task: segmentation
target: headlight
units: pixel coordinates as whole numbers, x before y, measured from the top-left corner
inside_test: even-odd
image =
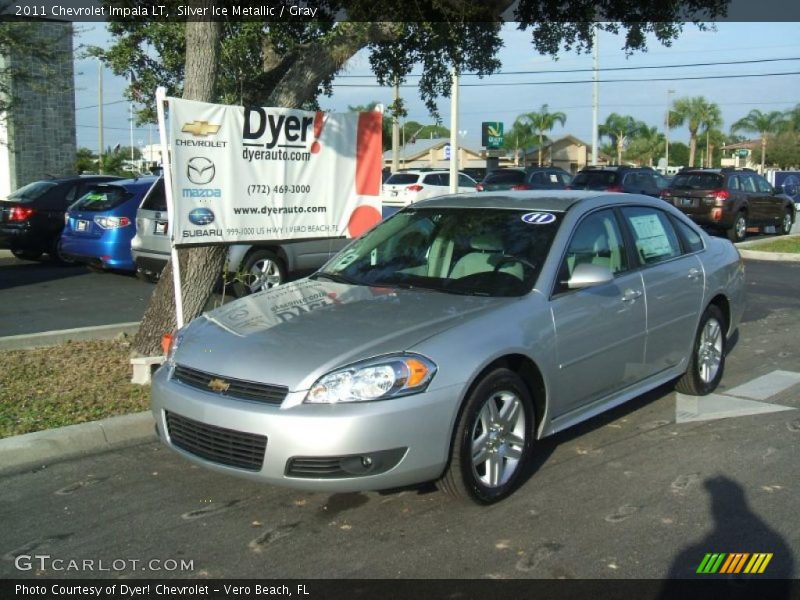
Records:
[[[174,355],[183,338],[184,330],[182,329],[170,334],[165,334],[162,338],[162,348],[165,352],[166,356],[166,363],[170,364],[174,364]]]
[[[436,365],[425,357],[412,354],[382,357],[359,363],[331,372],[320,378],[310,389],[304,401],[308,403],[323,403],[356,402],[379,400],[421,392],[428,386],[436,371]]]

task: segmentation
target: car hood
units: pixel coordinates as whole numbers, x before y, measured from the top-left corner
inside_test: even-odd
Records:
[[[292,391],[308,389],[320,376],[333,369],[366,358],[408,350],[421,341],[497,307],[513,302],[515,298],[493,298],[455,295],[431,291],[359,286],[305,279],[246,297],[227,304],[196,319],[185,330],[175,357],[175,363],[226,377],[286,386]]]

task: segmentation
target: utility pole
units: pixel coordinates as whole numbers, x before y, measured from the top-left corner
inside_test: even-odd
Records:
[[[130,146],[131,162],[131,166],[133,166],[135,158],[134,153],[134,128],[133,121],[134,123],[133,110],[133,105],[132,101],[129,105],[130,134]],[[132,74],[129,74],[129,88],[132,88]]]
[[[399,119],[397,115],[397,107],[400,99],[399,82],[397,78],[395,78],[394,91],[394,104],[395,110],[393,111],[392,124],[392,173],[399,171],[399,152],[400,134]]]
[[[592,100],[592,152],[591,163],[595,167],[598,163],[598,148],[599,138],[598,134],[599,106],[599,86],[598,75],[599,71],[598,28],[595,24],[593,32],[593,73],[592,78],[593,82],[592,91],[593,89]]]
[[[459,95],[459,77],[457,67],[453,66],[452,70],[451,99],[451,106],[450,163],[450,193],[456,194],[458,190],[458,117]]]
[[[667,89],[667,109],[665,121],[665,162],[666,160],[665,175],[669,165],[669,148],[670,140],[669,142],[670,134],[670,100],[671,94],[673,94],[675,90]]]
[[[98,155],[98,170],[99,174],[103,174],[103,151],[104,147],[103,130],[103,67],[102,62],[98,57],[98,139],[99,148]]]

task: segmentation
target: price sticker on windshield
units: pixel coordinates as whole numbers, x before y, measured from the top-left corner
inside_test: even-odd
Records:
[[[522,221],[526,223],[531,224],[541,225],[553,223],[556,219],[555,215],[551,213],[544,213],[535,212],[531,213],[527,213],[521,217]]]

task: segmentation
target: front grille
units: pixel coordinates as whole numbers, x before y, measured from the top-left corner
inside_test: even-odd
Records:
[[[176,365],[173,377],[182,383],[205,391],[240,399],[255,401],[272,405],[280,405],[288,394],[287,387],[222,377],[180,365]],[[215,379],[219,384],[216,390],[213,386]],[[227,389],[221,389],[226,385]]]
[[[266,436],[251,434],[205,424],[170,412],[165,411],[168,432],[171,442],[174,446],[201,458],[219,464],[259,472],[263,463],[267,440]]]

